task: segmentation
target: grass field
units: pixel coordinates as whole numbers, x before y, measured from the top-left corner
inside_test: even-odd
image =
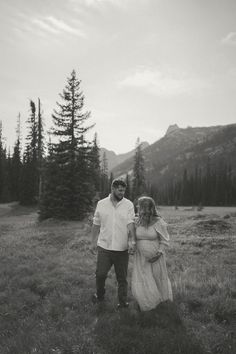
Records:
[[[116,283],[113,271],[107,280],[107,301],[101,305],[92,305],[91,300],[95,285],[95,269],[96,257],[92,253],[90,247],[90,222],[63,222],[49,219],[41,223],[37,222],[37,211],[30,208],[19,207],[15,202],[9,205],[0,205],[0,354],[29,354],[33,353],[54,354],[90,353],[101,354],[119,353],[148,354],[184,354],[217,353],[230,354],[236,351],[235,331],[236,327],[236,208],[205,208],[200,212],[191,208],[180,208],[176,210],[170,207],[160,208],[160,212],[169,224],[171,243],[167,253],[169,275],[173,286],[174,302],[161,304],[154,311],[139,313],[129,291],[130,309],[120,311],[116,311]],[[130,257],[129,276],[132,270],[132,257]]]

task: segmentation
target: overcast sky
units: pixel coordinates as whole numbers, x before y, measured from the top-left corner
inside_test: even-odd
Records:
[[[151,143],[163,136],[169,125],[177,123],[180,127],[222,125],[236,122],[236,0],[231,0],[0,0],[0,118],[3,124],[3,132],[9,146],[14,143],[17,116],[20,111],[23,126],[29,114],[29,100],[41,99],[47,128],[52,125],[51,114],[66,83],[66,79],[74,68],[82,81],[81,85],[85,95],[85,110],[90,110],[92,114],[90,122],[96,124],[93,133],[97,131],[100,145],[118,153],[126,152],[134,148],[137,137]]]

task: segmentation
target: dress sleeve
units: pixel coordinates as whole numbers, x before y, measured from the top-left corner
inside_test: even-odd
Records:
[[[165,247],[162,246],[169,246],[169,241],[170,239],[169,234],[167,228],[167,224],[164,220],[160,218],[156,223],[154,226],[155,229],[158,235],[160,243],[160,247],[161,249]]]

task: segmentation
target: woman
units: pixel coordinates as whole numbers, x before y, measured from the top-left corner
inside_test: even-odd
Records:
[[[142,197],[138,199],[138,217],[136,223],[136,236],[137,246],[134,258],[133,270],[131,283],[132,293],[139,305],[141,311],[147,311],[156,307],[160,302],[173,299],[170,281],[168,277],[164,250],[169,242],[169,235],[167,229],[167,225],[163,219],[159,216],[158,216],[154,200],[149,197]]]

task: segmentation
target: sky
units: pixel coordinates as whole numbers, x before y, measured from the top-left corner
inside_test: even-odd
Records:
[[[153,143],[164,135],[169,125],[176,124],[182,128],[188,127],[220,125],[236,123],[236,0],[230,0],[0,0],[0,117],[7,146],[13,146],[16,139],[17,115],[21,115],[23,138],[26,133],[26,121],[29,115],[29,101],[41,99],[46,130],[52,127],[52,113],[57,101],[61,102],[59,95],[65,86],[67,78],[74,68],[80,81],[85,97],[84,111],[92,111],[89,124],[96,123],[88,138],[92,138],[96,131],[100,146],[121,154],[133,149],[137,139]]]

